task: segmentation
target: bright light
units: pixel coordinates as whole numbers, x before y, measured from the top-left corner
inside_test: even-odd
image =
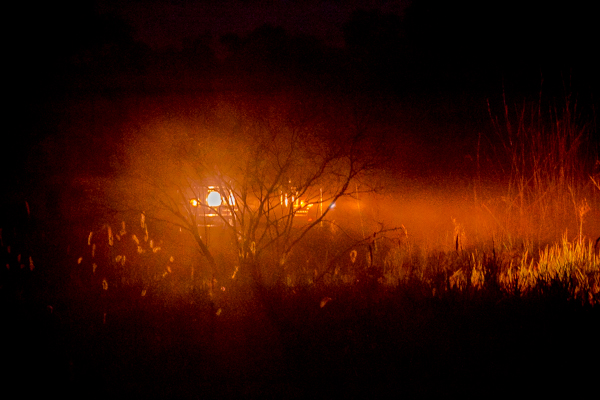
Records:
[[[199,201],[196,199],[191,199],[190,202],[191,206],[196,207],[199,205]]]
[[[229,200],[229,205],[234,206],[235,204],[235,198],[233,194],[234,193],[230,193]]]
[[[220,193],[216,191],[211,191],[208,193],[207,200],[207,204],[211,207],[217,207],[221,205],[222,201]]]

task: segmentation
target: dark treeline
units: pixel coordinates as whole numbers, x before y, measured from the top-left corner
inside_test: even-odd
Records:
[[[65,96],[72,99],[97,94],[110,96],[129,95],[146,96],[153,93],[192,93],[206,91],[249,91],[282,90],[293,85],[317,92],[327,90],[336,92],[385,93],[403,97],[416,93],[478,93],[482,99],[502,90],[536,96],[543,80],[543,90],[548,95],[564,95],[565,90],[578,92],[580,102],[588,102],[598,83],[592,60],[594,13],[582,2],[572,2],[565,6],[543,4],[539,2],[503,2],[497,5],[471,1],[449,2],[434,0],[415,0],[402,15],[388,14],[378,10],[357,10],[343,26],[345,47],[332,49],[315,37],[294,35],[277,26],[262,26],[242,36],[210,32],[184,40],[180,48],[153,49],[134,39],[134,30],[123,19],[111,14],[98,14],[93,5],[39,7],[32,10],[17,7],[13,13],[16,17],[9,50],[11,55],[11,77],[18,83],[10,92],[12,115],[21,116],[15,135],[23,143],[9,152],[23,160],[32,142],[52,133],[53,106]]]
[[[46,91],[51,97],[65,91],[108,91],[113,90],[150,92],[154,90],[171,92],[218,88],[218,82],[230,82],[232,91],[249,79],[260,80],[255,88],[280,88],[283,83],[302,85],[316,81],[319,89],[323,83],[365,90],[387,90],[399,93],[408,90],[471,90],[498,85],[504,79],[507,84],[537,89],[542,75],[547,75],[549,80],[557,74],[567,80],[569,75],[583,87],[598,84],[592,67],[594,14],[583,3],[575,2],[565,6],[543,4],[539,2],[505,2],[496,5],[467,1],[449,3],[437,0],[415,0],[402,15],[388,14],[378,10],[357,10],[343,26],[344,48],[330,48],[315,37],[294,35],[277,26],[262,26],[242,36],[210,32],[184,40],[180,47],[154,50],[143,43],[134,41],[134,29],[116,15],[98,15],[92,6],[73,8],[48,7],[29,11],[15,34],[15,72],[21,75],[23,85],[31,93]],[[35,67],[24,72],[24,66]]]

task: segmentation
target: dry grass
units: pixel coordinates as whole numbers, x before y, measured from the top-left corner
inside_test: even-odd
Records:
[[[489,142],[489,147],[481,151],[486,153],[485,158],[493,162],[488,165],[480,165],[498,182],[503,182],[505,189],[501,197],[487,198],[482,194],[482,205],[494,218],[498,234],[513,245],[519,242],[538,248],[560,240],[565,229],[577,233],[580,240],[587,234],[598,234],[591,225],[585,223],[589,212],[600,208],[600,195],[591,178],[598,159],[597,147],[592,140],[594,125],[581,119],[576,102],[567,96],[561,106],[551,105],[544,106],[540,96],[539,102],[511,109],[504,100],[503,114],[500,118],[490,113],[496,134]]]

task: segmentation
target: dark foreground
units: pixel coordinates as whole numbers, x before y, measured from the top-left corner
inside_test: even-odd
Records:
[[[567,391],[570,396],[594,392],[598,378],[600,308],[552,296],[487,296],[481,293],[449,292],[440,298],[431,296],[416,285],[386,290],[375,286],[267,290],[258,296],[242,291],[209,299],[204,293],[165,298],[151,292],[142,297],[137,289],[122,289],[110,298],[103,293],[69,293],[51,305],[37,300],[25,301],[22,294],[3,290],[2,341],[3,384],[4,393],[18,393],[18,397],[58,395],[62,398],[380,398],[415,398],[454,394],[476,397],[488,395],[543,395]]]

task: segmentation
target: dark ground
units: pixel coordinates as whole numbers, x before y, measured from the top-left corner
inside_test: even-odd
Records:
[[[539,396],[565,390],[569,397],[593,391],[598,370],[600,310],[554,296],[503,297],[450,293],[442,298],[426,295],[415,286],[390,290],[356,287],[298,290],[294,293],[271,290],[258,301],[255,296],[241,295],[218,298],[213,305],[201,294],[165,300],[151,294],[141,297],[136,289],[124,289],[112,294],[74,291],[52,305],[39,301],[26,301],[3,287],[3,355],[5,390],[30,398],[35,394],[80,398],[305,398],[428,397],[455,394],[471,397],[494,394]],[[326,296],[333,298],[323,308],[319,302]]]

